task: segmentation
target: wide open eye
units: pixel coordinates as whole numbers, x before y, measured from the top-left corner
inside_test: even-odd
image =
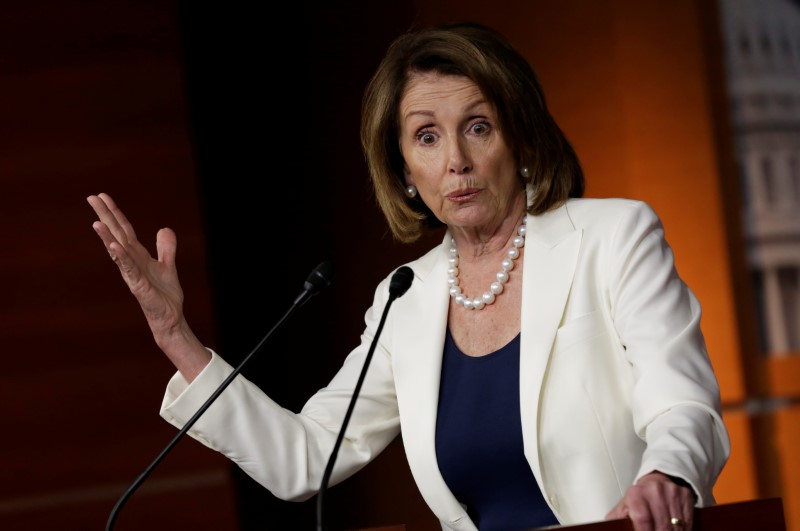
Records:
[[[418,140],[421,144],[428,145],[434,144],[437,138],[436,135],[430,132],[422,132],[417,136]]]
[[[480,136],[484,135],[489,132],[490,128],[489,123],[481,121],[483,122],[477,122],[471,125],[470,129],[472,133],[476,134],[476,135]]]

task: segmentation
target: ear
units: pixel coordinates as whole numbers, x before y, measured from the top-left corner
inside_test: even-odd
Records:
[[[407,185],[414,185],[415,183],[414,178],[409,169],[406,163],[403,163],[403,173],[406,186]]]

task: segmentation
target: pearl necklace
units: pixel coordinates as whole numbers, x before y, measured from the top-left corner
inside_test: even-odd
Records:
[[[501,263],[501,269],[496,276],[496,281],[491,283],[490,288],[481,297],[471,298],[463,294],[459,286],[458,274],[459,256],[454,240],[451,236],[451,246],[449,250],[449,257],[448,280],[450,297],[455,300],[456,304],[462,306],[466,309],[474,309],[479,310],[494,302],[497,295],[503,292],[503,285],[509,281],[509,272],[514,268],[514,262],[520,255],[520,249],[524,246],[526,231],[526,218],[523,217],[522,223],[518,230],[518,235],[514,237],[512,245],[507,252],[507,256]]]

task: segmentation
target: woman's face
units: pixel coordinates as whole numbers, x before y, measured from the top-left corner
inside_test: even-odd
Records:
[[[433,73],[412,74],[400,105],[400,146],[404,160],[405,183],[415,185],[422,199],[438,219],[450,226],[471,230],[492,230],[507,216],[512,214],[522,190],[514,155],[503,137],[495,108],[484,96],[476,84],[466,77]]]

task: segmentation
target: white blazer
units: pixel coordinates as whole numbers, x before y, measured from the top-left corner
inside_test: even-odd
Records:
[[[562,525],[600,521],[638,478],[655,469],[687,480],[698,494],[698,507],[714,504],[712,488],[730,453],[729,438],[721,417],[719,390],[700,328],[699,301],[678,276],[659,218],[646,203],[622,199],[574,199],[546,214],[528,217],[523,270],[520,369],[521,420],[526,458],[546,500]],[[440,373],[449,304],[447,277],[448,234],[443,243],[408,265],[416,275],[408,292],[393,302],[351,418],[330,482],[333,486],[368,464],[400,433],[414,479],[422,495],[444,529],[472,531],[478,530],[440,475],[435,452],[435,431]],[[361,339],[327,387],[314,394],[298,414],[282,408],[240,374],[189,432],[190,436],[228,457],[275,495],[286,500],[306,500],[317,492],[330,454],[388,298],[389,275],[377,287]],[[212,361],[190,386],[178,373],[169,382],[160,415],[181,428],[233,369],[212,351]]]

